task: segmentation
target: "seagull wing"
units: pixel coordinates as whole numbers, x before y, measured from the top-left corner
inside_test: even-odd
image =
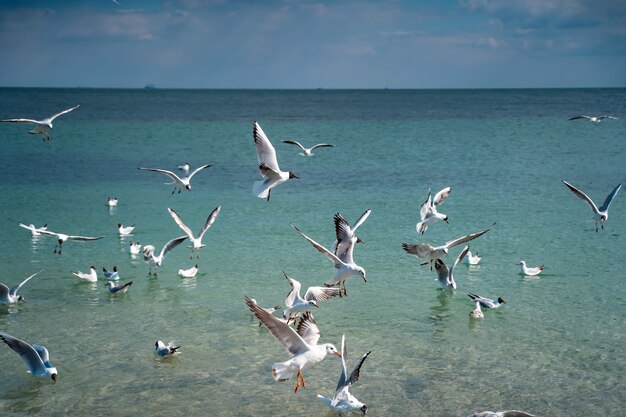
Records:
[[[182,237],[175,238],[166,243],[166,245],[161,249],[160,256],[163,257],[166,255],[173,249],[185,240],[187,239],[187,236],[180,236]]]
[[[189,174],[187,178],[190,180],[194,175],[200,171],[210,167],[213,165],[211,164],[207,164],[197,168]]]
[[[43,270],[33,274],[11,289],[11,294],[15,295],[25,283],[26,283],[32,278],[38,274],[43,271]]]
[[[0,120],[0,122],[20,122],[37,124],[41,124],[42,122],[37,120],[24,118],[18,118],[14,119],[10,119]]]
[[[422,205],[420,209],[420,217],[421,221],[424,221],[425,219],[432,210],[431,208],[432,204],[431,190],[429,189],[428,197],[427,198]]]
[[[302,337],[287,324],[283,322],[279,319],[266,311],[246,296],[245,300],[248,307],[252,313],[279,341],[286,348],[290,354],[295,355],[310,350],[310,348]]]
[[[290,285],[291,286],[291,290],[287,295],[284,302],[286,307],[289,308],[293,305],[297,295],[299,295],[301,287],[301,283],[298,281],[290,277],[283,271],[285,277]]]
[[[448,248],[451,248],[460,244],[462,244],[477,238],[488,232],[488,231],[492,229],[495,224],[495,222],[492,226],[482,231],[467,235],[450,241],[446,242],[445,246]]]
[[[570,184],[564,180],[561,181],[579,198],[584,201],[591,207],[594,212],[594,213],[598,213],[599,211],[597,207],[593,201],[583,192],[577,188]]]
[[[58,233],[46,230],[37,230],[41,233],[46,235],[55,236],[59,236],[59,234]],[[33,230],[29,227],[25,226],[21,224],[19,225],[29,230]]]
[[[293,140],[285,140],[281,141],[284,143],[291,144],[298,146],[302,151],[305,151],[306,149],[302,144],[297,141]]]
[[[469,250],[469,246],[466,245],[457,257],[451,269],[451,274],[454,269],[464,258],[467,254]]]
[[[94,237],[88,237],[82,236],[70,235],[69,234],[68,239],[82,241],[87,241],[98,240],[104,238],[104,236]]]
[[[7,299],[9,294],[12,290],[10,290],[8,286],[2,283],[0,283],[0,299]]]
[[[4,341],[9,347],[19,355],[28,368],[30,373],[34,375],[45,372],[45,365],[37,351],[29,344],[6,333],[0,332],[0,339]]]
[[[292,224],[290,225],[301,235],[319,252],[323,254],[328,258],[336,265],[343,264],[344,262],[326,248],[307,236],[294,225]]]
[[[402,246],[405,251],[406,252],[419,258],[423,258],[429,255],[434,251],[434,247],[427,243],[413,244],[403,243]]]
[[[602,205],[599,210],[604,211],[608,210],[611,203],[614,198],[624,183],[624,181],[623,181],[615,187],[615,188],[607,197]]]
[[[438,276],[438,280],[441,282],[446,283],[448,282],[448,278],[450,274],[447,266],[444,261],[440,259],[436,259],[435,264],[435,268]]]
[[[359,381],[360,375],[360,370],[364,362],[367,358],[371,352],[371,351],[366,352],[368,353],[363,354],[354,367],[347,381],[347,385],[352,385]]]
[[[220,212],[221,208],[221,206],[217,206],[209,215],[205,224],[201,230],[198,236],[201,240],[203,236],[206,232],[212,225],[215,221]]]
[[[311,312],[307,310],[302,316],[300,320],[296,329],[297,334],[307,343],[310,345],[316,345],[320,337],[320,332],[318,327]]]
[[[321,301],[328,300],[335,297],[341,297],[343,293],[341,289],[337,287],[326,287],[314,286],[308,288],[304,296],[304,299],[310,301],[312,300],[317,301]]]
[[[253,129],[253,136],[256,147],[259,164],[267,166],[270,169],[275,172],[280,172],[275,149],[257,122],[254,122]]]
[[[352,228],[352,232],[353,234],[355,233],[357,228],[361,226],[369,216],[371,213],[371,209],[367,209],[355,223]]]
[[[336,250],[335,252],[336,256],[348,263],[352,263],[352,254],[354,234],[346,220],[337,212],[334,217],[336,237],[337,241]]]
[[[323,143],[322,143],[314,145],[311,149],[311,151],[317,148],[324,147],[334,147],[335,145]]]
[[[162,169],[152,168],[148,168],[140,167],[137,169],[141,170],[157,172],[165,174],[178,183],[182,183],[181,179],[178,175],[171,171]]]
[[[437,193],[434,197],[433,201],[434,205],[439,205],[443,203],[448,197],[451,192],[451,187],[446,187]]]
[[[169,208],[167,209],[171,216],[179,227],[188,235],[190,239],[194,239],[194,236],[190,228],[184,223],[182,219],[173,209]]]
[[[337,397],[337,393],[345,386],[348,378],[346,361],[348,357],[347,347],[346,342],[345,334],[342,335],[341,351],[342,355],[341,354],[342,372],[336,388],[335,398]]]
[[[568,119],[569,120],[574,120],[586,118],[587,119],[591,119],[591,117],[586,115],[576,115],[578,116],[574,116]]]
[[[49,353],[47,349],[43,346],[35,344],[31,344],[32,348],[36,351],[39,356],[44,363],[45,366],[49,368],[53,366],[50,363]]]
[[[49,120],[48,121],[52,122],[54,119],[62,115],[70,112],[74,110],[80,106],[80,105],[75,106],[75,107],[67,109],[55,114],[47,119]]]

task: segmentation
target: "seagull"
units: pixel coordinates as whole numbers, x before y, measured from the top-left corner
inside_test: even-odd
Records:
[[[317,344],[320,336],[319,329],[311,313],[308,311],[303,314],[295,330],[279,319],[266,311],[246,296],[245,300],[248,307],[258,320],[271,332],[274,337],[280,341],[290,354],[291,358],[284,362],[280,362],[272,364],[272,376],[276,381],[281,382],[288,380],[294,376],[298,377],[294,392],[298,391],[300,387],[305,387],[305,380],[301,370],[305,367],[320,362],[329,354],[341,357],[335,346],[329,343]]]
[[[475,302],[475,307],[474,309],[470,311],[469,316],[472,318],[480,319],[484,318],[484,314],[481,309],[481,304],[477,299]]]
[[[108,197],[107,204],[110,207],[114,207],[118,205],[118,199],[113,197]]]
[[[593,212],[593,218],[596,224],[596,232],[598,232],[598,222],[600,222],[603,230],[604,228],[603,224],[608,218],[608,210],[611,203],[615,197],[626,180],[621,181],[606,198],[602,206],[599,209],[595,204],[587,195],[577,188],[567,182],[563,180],[561,181],[579,198],[587,203],[591,208]]]
[[[346,362],[347,356],[347,348],[345,342],[345,335],[342,336],[342,353],[341,357],[342,367],[342,372],[332,400],[318,394],[317,397],[329,406],[333,411],[342,412],[361,412],[366,415],[368,407],[357,399],[349,392],[349,388],[359,380],[360,376],[360,370],[364,362],[372,351],[369,351],[361,356],[350,373],[348,375]]]
[[[259,307],[261,308],[267,312],[268,314],[273,315],[273,313],[280,310],[282,306],[276,305],[276,306],[268,308]],[[257,301],[253,298],[250,298],[250,301],[255,304],[258,305]],[[278,318],[281,322],[287,323],[287,320]],[[263,326],[263,322],[259,322],[259,327]]]
[[[351,275],[359,275],[367,283],[365,269],[353,262],[353,248],[355,240],[351,240],[342,256],[338,256],[306,235],[292,224],[290,225],[302,236],[319,252],[326,256],[332,262],[335,269],[335,276],[324,283],[327,286],[341,285],[343,282],[343,292],[347,297],[347,291],[345,287],[345,282]],[[346,230],[345,225],[340,224],[346,220],[341,217],[335,217],[337,238],[339,245],[346,240],[344,234]]]
[[[181,178],[173,172],[168,170],[153,168],[149,168],[139,167],[140,170],[159,172],[164,174],[170,177],[176,184],[172,193],[173,195],[177,190],[179,194],[183,189],[191,190],[191,186],[190,181],[193,176],[200,171],[204,169],[208,168],[212,166],[212,164],[207,164],[201,166],[197,168],[188,175]]]
[[[414,244],[402,243],[403,248],[406,252],[419,258],[426,258],[426,261],[419,265],[425,265],[431,262],[431,269],[432,267],[432,261],[436,259],[440,259],[447,255],[450,248],[467,242],[477,238],[488,232],[495,224],[495,223],[490,227],[482,231],[471,234],[446,242],[444,245],[436,247],[431,246],[429,243]]]
[[[502,304],[506,303],[503,298],[499,297],[495,300],[471,293],[466,294],[475,302],[478,302],[482,307],[490,309],[491,308],[498,308],[502,306]]]
[[[288,322],[295,319],[298,313],[308,310],[313,307],[318,307],[317,302],[330,299],[338,296],[342,297],[342,292],[340,288],[321,287],[317,286],[308,288],[303,298],[300,294],[301,284],[300,282],[290,277],[284,272],[283,273],[291,287],[291,291],[287,295],[285,299],[285,305],[286,309],[283,312],[283,318],[288,320]]]
[[[457,287],[456,283],[453,276],[453,271],[456,266],[461,262],[469,250],[469,246],[465,246],[461,253],[457,257],[452,267],[449,271],[445,263],[442,259],[435,259],[435,268],[437,272],[438,276],[438,281],[440,285],[443,289],[456,289]]]
[[[109,281],[105,285],[112,294],[122,294],[127,292],[129,288],[133,283],[133,281],[130,281],[123,284],[117,285],[116,286],[113,282]]]
[[[120,236],[126,236],[132,234],[133,231],[135,227],[134,225],[128,226],[124,226],[120,223],[118,223],[118,232]]]
[[[49,141],[53,139],[48,132],[52,129],[53,125],[52,124],[53,120],[62,115],[70,112],[79,107],[79,105],[62,111],[42,120],[26,119],[27,118],[10,119],[0,120],[0,122],[22,122],[35,124],[37,126],[32,130],[27,132],[30,134],[41,134],[44,141],[47,140]]]
[[[568,119],[569,121],[573,120],[582,119],[587,119],[594,123],[599,123],[604,119],[613,119],[617,120],[619,118],[612,116],[606,115],[596,116],[578,115]]]
[[[195,277],[199,269],[198,268],[198,264],[196,264],[196,265],[190,268],[185,270],[183,269],[179,269],[178,271],[178,275],[182,276],[184,278],[191,278]]]
[[[21,288],[27,282],[42,271],[39,271],[24,280],[10,289],[4,284],[0,282],[0,304],[6,304],[18,302],[25,302],[25,298],[21,295],[16,294]]]
[[[75,272],[72,272],[72,274],[81,280],[91,282],[97,282],[97,274],[95,266],[91,266],[90,268],[90,272],[88,273],[84,273],[79,271]]]
[[[157,355],[163,357],[168,357],[173,356],[179,353],[180,346],[173,346],[173,342],[169,342],[166,346],[160,339],[155,344],[155,350]]]
[[[323,143],[317,144],[310,148],[305,148],[302,144],[297,141],[293,140],[285,140],[281,141],[284,143],[291,144],[298,146],[302,151],[301,155],[307,157],[314,156],[313,152],[316,148],[325,147],[334,147],[335,145]]]
[[[33,344],[32,345],[3,332],[0,332],[0,338],[14,351],[19,355],[28,368],[28,372],[37,377],[44,378],[51,378],[55,382],[56,382],[58,375],[57,369],[50,364],[49,357],[49,352],[44,346]]]
[[[480,262],[481,258],[478,253],[472,254],[471,251],[468,250],[466,259],[468,264],[471,265],[476,265]]]
[[[174,220],[177,224],[188,236],[191,242],[192,255],[190,257],[191,260],[194,250],[196,253],[198,259],[199,257],[199,250],[206,245],[202,244],[202,239],[207,230],[210,228],[215,221],[221,209],[221,206],[217,206],[210,214],[207,219],[204,225],[196,238],[190,228],[185,224],[180,216],[172,209],[168,207],[168,211]]]
[[[102,268],[105,279],[112,281],[120,280],[119,279],[119,274],[117,266],[114,266],[113,271],[109,271],[104,267]]]
[[[47,230],[47,224],[39,228],[37,228],[32,224],[26,225],[22,223],[19,223],[20,227],[22,227],[26,229],[31,231],[32,236],[35,237],[41,236],[41,232],[44,230]]]
[[[337,240],[333,243],[332,250],[333,253],[341,258],[340,254],[344,254],[353,239],[356,239],[355,243],[363,243],[363,240],[355,235],[357,228],[368,218],[371,213],[371,209],[367,209],[361,216],[351,228],[350,227],[345,219],[338,213],[336,213],[334,219],[336,227],[337,228],[337,223],[340,222],[341,223],[340,227],[343,228],[342,236],[344,239],[341,243]],[[338,218],[344,219],[340,221]]]
[[[513,410],[508,411],[494,412],[490,411],[478,412],[473,414],[467,417],[537,417],[534,415],[530,414],[523,411]]]
[[[161,265],[164,258],[167,253],[173,249],[185,240],[188,236],[180,236],[182,237],[175,238],[171,240],[163,247],[158,255],[154,253],[156,248],[152,245],[145,245],[143,252],[144,262],[150,265],[149,275],[153,275],[152,272],[152,265],[156,268],[154,274],[156,277],[156,269]]]
[[[95,237],[89,237],[70,235],[48,231],[49,230],[38,229],[38,233],[54,236],[56,236],[58,240],[58,244],[59,245],[55,246],[54,253],[58,253],[60,255],[62,251],[62,246],[64,242],[68,240],[87,241],[102,239],[105,236]],[[24,225],[21,223],[18,225],[32,231],[29,227]]]
[[[135,242],[131,240],[129,244],[129,251],[131,255],[134,255],[139,254],[142,244],[141,246],[140,242]]]
[[[446,187],[437,193],[433,199],[429,188],[428,196],[420,208],[420,217],[421,221],[416,224],[416,229],[418,233],[423,234],[427,230],[429,226],[440,220],[442,220],[448,223],[448,216],[437,211],[437,206],[443,203],[449,195],[451,191],[451,187]]]
[[[300,178],[290,171],[281,171],[278,163],[275,149],[261,128],[259,124],[255,121],[253,125],[253,136],[256,147],[260,173],[264,180],[254,182],[253,187],[253,193],[259,198],[265,198],[269,202],[271,190],[275,187],[292,178]]]
[[[529,267],[527,266],[525,261],[520,261],[519,264],[521,267],[520,275],[521,274],[529,276],[534,276],[539,274],[543,271],[544,267],[544,265],[542,264],[536,267]]]

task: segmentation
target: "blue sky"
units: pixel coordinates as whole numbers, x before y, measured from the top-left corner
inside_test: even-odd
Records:
[[[0,86],[141,87],[151,82],[159,87],[192,88],[497,88],[517,87],[626,87],[626,1],[622,0],[388,0],[376,1],[256,0],[119,0],[121,7],[111,0],[55,1],[1,0],[0,5]]]

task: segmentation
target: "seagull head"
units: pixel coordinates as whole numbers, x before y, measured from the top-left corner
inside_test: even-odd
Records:
[[[319,307],[317,303],[317,301],[313,300],[309,300],[309,304],[310,306]]]
[[[365,416],[367,414],[367,410],[369,408],[365,405],[363,405],[360,410]]]
[[[498,302],[498,303],[502,304],[506,303],[504,299],[500,297],[499,296],[497,300]]]
[[[51,375],[51,379],[52,379],[55,384],[58,377],[58,374],[56,373],[52,373]]]
[[[343,356],[341,354],[333,344],[328,343],[327,345],[326,343],[326,350],[327,354],[332,354],[337,356],[339,357]]]
[[[445,216],[443,219],[443,221],[444,221],[449,224],[448,217],[449,216]]]
[[[367,282],[366,277],[366,273],[365,271],[362,267],[359,269],[359,273],[364,281],[365,282]]]
[[[188,184],[184,187],[188,190],[191,190],[191,184]]]
[[[25,297],[21,296],[23,295],[18,295],[17,301],[20,302],[21,302],[25,303],[26,301]]]
[[[602,222],[607,220],[607,216],[603,214],[603,215],[600,216],[600,221],[602,221]]]
[[[109,281],[105,283],[105,287],[110,288],[114,285],[113,284],[111,281]]]
[[[294,179],[299,179],[299,177],[294,173],[290,171],[289,172],[289,179],[296,178]]]

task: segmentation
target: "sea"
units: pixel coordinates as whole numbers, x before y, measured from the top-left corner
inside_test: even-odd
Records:
[[[266,307],[282,305],[289,288],[284,272],[307,287],[321,285],[334,274],[332,263],[292,229],[291,224],[327,248],[336,240],[333,217],[338,212],[352,224],[368,208],[373,212],[357,232],[363,243],[354,248],[354,260],[367,271],[367,282],[356,276],[347,281],[347,296],[320,302],[313,313],[324,343],[339,345],[345,334],[350,369],[364,352],[371,352],[350,392],[368,406],[368,416],[464,417],[478,411],[522,410],[541,417],[624,416],[626,401],[626,189],[617,194],[604,227],[597,232],[591,209],[562,183],[564,179],[584,191],[599,205],[626,176],[626,89],[362,90],[182,90],[174,89],[0,88],[0,119],[45,117],[80,104],[77,109],[54,120],[51,142],[27,133],[33,126],[23,123],[0,123],[0,262],[0,281],[11,287],[40,270],[20,291],[26,302],[0,306],[0,331],[46,347],[59,375],[57,383],[32,377],[18,356],[6,344],[0,344],[0,414],[26,416],[337,416],[316,395],[333,396],[341,371],[341,361],[333,356],[303,371],[307,386],[294,393],[295,381],[274,382],[271,364],[289,359],[288,351],[251,315],[243,300],[246,295]],[[468,245],[483,258],[477,266],[458,265],[455,269],[456,291],[440,289],[435,272],[401,249],[404,242],[437,245],[493,226],[491,230]],[[141,256],[129,255],[130,240],[160,248],[183,233],[166,210],[172,207],[196,234],[217,205],[222,211],[204,237],[199,258],[183,243],[167,255],[155,278]],[[252,184],[261,178],[251,129],[257,120],[277,151],[280,167],[299,176],[273,189],[269,202],[252,195]],[[416,230],[420,209],[428,194],[450,186],[452,191],[439,209],[450,221],[433,224],[422,236]],[[137,169],[143,167],[173,170],[186,161],[193,167],[213,164],[193,177],[191,190],[175,193],[167,175]],[[18,223],[46,226],[52,232],[105,238],[90,242],[68,241],[56,255],[54,236],[34,237]],[[499,310],[484,310],[484,319],[469,318],[473,306],[467,292],[507,301]],[[121,282],[134,281],[127,294],[110,295],[101,270],[118,266]],[[157,339],[181,346],[179,356],[163,359],[154,355]],[[305,159],[287,138],[309,146],[320,143],[334,144]],[[520,275],[519,261],[546,266],[543,273],[534,277]],[[93,264],[100,275],[97,283],[80,282],[71,272],[88,271]],[[579,114],[615,116],[600,123],[568,119]],[[119,237],[116,225],[136,225],[132,236]],[[196,278],[181,278],[177,271],[199,265]],[[451,248],[445,262],[450,266],[464,245]],[[109,196],[119,199],[116,208],[107,206]]]

